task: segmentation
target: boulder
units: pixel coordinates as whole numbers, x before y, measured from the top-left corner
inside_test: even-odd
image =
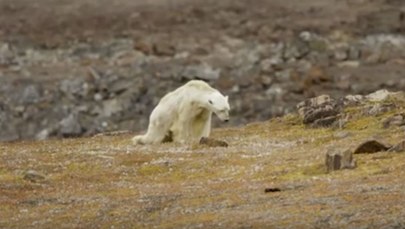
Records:
[[[335,100],[328,95],[322,95],[302,102],[297,105],[299,115],[303,118],[303,123],[310,126],[315,127],[322,127],[331,126],[334,122],[338,120],[338,116],[341,110],[341,108]]]
[[[83,133],[83,129],[80,123],[77,115],[72,113],[62,120],[61,120],[59,124],[60,126],[60,132],[62,136],[67,137],[71,137],[78,136]]]
[[[359,145],[354,151],[354,154],[370,153],[374,153],[384,151],[386,151],[392,147],[375,140],[367,140]]]
[[[20,98],[20,102],[23,104],[30,104],[39,102],[41,98],[41,94],[42,90],[39,86],[35,84],[33,84],[26,86],[23,90]]]
[[[333,150],[329,150],[326,154],[325,164],[328,172],[344,169],[352,169],[356,167],[356,163],[354,159],[353,160],[353,155],[352,151],[348,150],[334,149]]]

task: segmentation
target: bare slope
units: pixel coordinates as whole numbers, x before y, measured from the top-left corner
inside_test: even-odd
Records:
[[[132,135],[104,136],[63,140],[5,143],[0,144],[0,228],[85,228],[94,227],[103,228],[154,227],[162,228],[197,227],[226,228],[271,226],[301,228],[379,228],[383,226],[400,228],[405,226],[405,185],[403,181],[405,166],[405,154],[384,152],[372,154],[356,154],[357,169],[326,173],[323,164],[327,148],[353,148],[364,140],[372,137],[394,144],[404,138],[404,131],[399,127],[381,128],[381,121],[395,113],[401,113],[401,108],[376,116],[356,116],[360,110],[352,108],[346,112],[354,117],[345,127],[346,134],[342,134],[342,130],[306,128],[297,116],[291,115],[261,123],[253,123],[243,128],[214,130],[213,138],[225,140],[231,145],[227,148],[210,148],[202,146],[181,146],[169,143],[157,146],[133,146],[129,143]],[[265,193],[266,187],[282,191]]]

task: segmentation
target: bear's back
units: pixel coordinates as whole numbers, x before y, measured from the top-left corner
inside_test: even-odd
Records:
[[[161,99],[159,103],[163,103],[172,106],[180,103],[185,99],[200,97],[205,94],[214,92],[218,92],[218,91],[205,82],[201,80],[191,80],[182,86],[173,91],[172,91],[167,94]]]
[[[187,88],[191,88],[199,90],[209,92],[213,92],[217,90],[213,88],[210,85],[205,82],[201,80],[192,80],[188,82],[182,87]]]

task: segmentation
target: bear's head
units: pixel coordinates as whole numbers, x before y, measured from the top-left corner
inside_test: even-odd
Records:
[[[224,96],[220,93],[218,92],[214,92],[216,93],[211,93],[205,98],[206,108],[213,112],[218,116],[221,121],[225,121],[225,122],[229,121],[229,113],[230,107],[228,101],[228,96]]]

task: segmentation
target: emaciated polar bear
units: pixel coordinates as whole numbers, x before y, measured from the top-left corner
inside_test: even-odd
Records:
[[[216,113],[220,120],[227,122],[229,119],[229,113],[230,107],[228,101],[228,96],[224,96],[217,90],[213,88],[203,81],[199,80],[191,80],[184,85],[165,95],[154,109],[150,116],[148,129],[146,134],[136,136],[131,140],[136,144],[155,144],[170,140],[181,143],[193,143],[197,142],[203,137],[208,137],[211,129],[211,119],[212,113]]]

